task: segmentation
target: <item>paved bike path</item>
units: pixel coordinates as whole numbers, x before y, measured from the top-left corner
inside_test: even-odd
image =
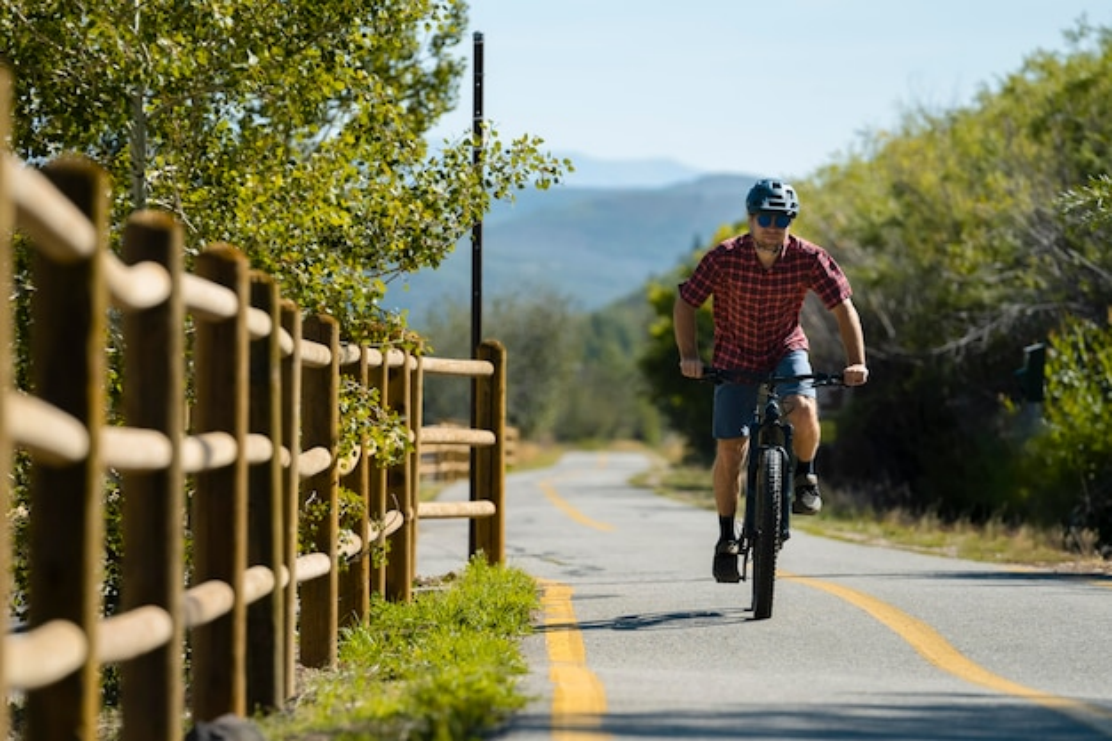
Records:
[[[748,585],[715,585],[708,572],[716,528],[714,513],[657,497],[627,483],[650,462],[637,453],[571,453],[552,468],[508,476],[507,561],[538,578],[546,595],[535,633],[522,642],[531,670],[522,687],[536,699],[500,736],[511,740],[641,738],[714,739],[734,738],[1069,739],[1110,738],[1110,603],[1108,580],[1101,584],[812,538],[796,532],[783,553],[772,620],[750,620]],[[461,568],[466,557],[467,525],[461,521],[423,522],[418,547],[418,573],[431,575]],[[447,489],[444,498],[465,498],[466,484]],[[1071,630],[1063,630],[1064,615],[1071,617]]]

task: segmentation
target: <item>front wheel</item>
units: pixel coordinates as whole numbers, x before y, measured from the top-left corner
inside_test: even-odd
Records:
[[[767,619],[771,616],[773,603],[777,554],[782,512],[782,481],[784,473],[784,452],[776,448],[766,448],[759,451],[756,487],[753,499],[754,506],[752,555],[753,559],[753,609],[755,619]]]

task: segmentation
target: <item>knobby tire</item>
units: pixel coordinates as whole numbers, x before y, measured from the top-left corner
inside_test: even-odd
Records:
[[[754,619],[767,619],[771,616],[774,596],[776,563],[781,522],[782,502],[783,453],[774,447],[760,450],[754,501],[755,506],[753,557],[753,603]]]

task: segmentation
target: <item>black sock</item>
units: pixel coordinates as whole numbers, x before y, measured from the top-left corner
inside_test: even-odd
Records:
[[[736,521],[733,515],[731,516],[719,516],[720,536],[720,540],[734,540],[736,539],[734,522]]]
[[[814,459],[809,461],[797,461],[795,474],[798,475],[815,474],[815,463]]]

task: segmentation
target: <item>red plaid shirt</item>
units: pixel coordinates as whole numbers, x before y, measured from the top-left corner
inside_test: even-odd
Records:
[[[800,323],[800,315],[808,290],[814,291],[828,309],[833,309],[852,294],[848,280],[833,258],[822,248],[796,236],[790,236],[781,255],[770,270],[761,267],[751,235],[747,234],[723,241],[704,256],[690,277],[679,286],[680,297],[693,307],[700,307],[709,297],[713,297],[714,343],[712,363],[715,367],[764,373],[771,372],[788,351],[808,349],[808,342]]]

